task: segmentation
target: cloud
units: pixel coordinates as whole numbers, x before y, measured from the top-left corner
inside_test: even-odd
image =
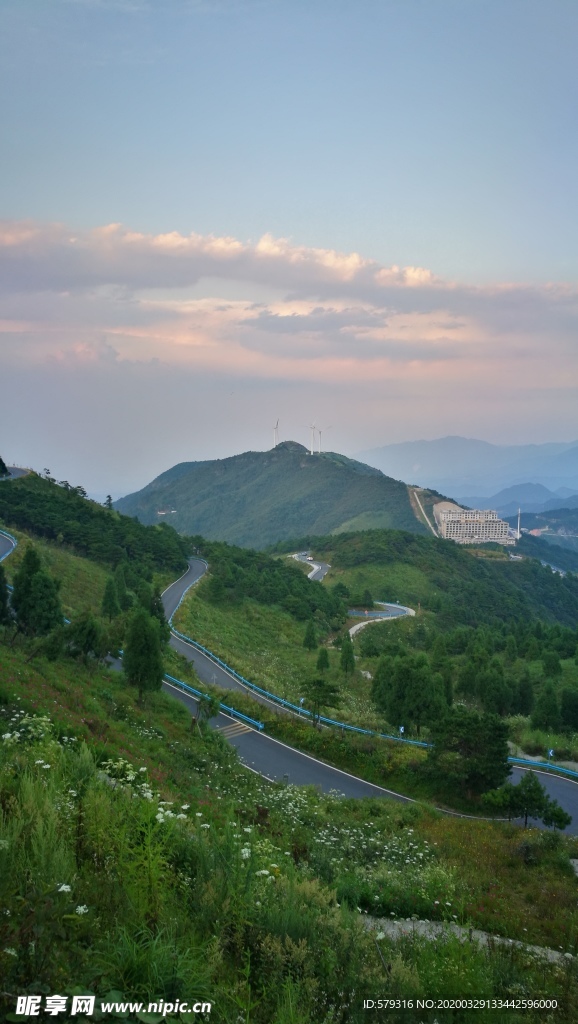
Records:
[[[64,225],[7,221],[0,223],[0,331],[4,331],[4,358],[10,363],[20,359],[91,360],[111,346],[115,363],[157,361],[166,365],[219,374],[226,370],[243,378],[336,381],[445,380],[448,387],[465,389],[472,378],[482,387],[507,378],[509,390],[537,386],[574,386],[578,383],[574,348],[578,319],[578,289],[569,285],[513,285],[506,282],[480,287],[440,279],[429,268],[384,266],[359,254],[304,246],[267,234],[253,243],[231,237],[167,232],[154,235],[135,231],[116,223],[77,233]],[[260,290],[266,299],[256,302],[253,295]]]

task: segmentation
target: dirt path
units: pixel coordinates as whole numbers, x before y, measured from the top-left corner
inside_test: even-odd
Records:
[[[479,945],[490,945],[495,944],[509,947],[514,946],[553,962],[564,962],[575,958],[573,954],[528,944],[518,940],[514,940],[495,935],[473,928],[468,928],[454,923],[407,919],[395,920],[379,918],[370,918],[364,916],[363,921],[367,929],[377,932],[376,939],[379,935],[397,938],[407,935],[419,935],[433,941],[448,934],[453,934],[463,941],[475,942]]]

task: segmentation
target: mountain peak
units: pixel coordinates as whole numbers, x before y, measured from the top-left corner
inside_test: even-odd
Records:
[[[414,514],[405,483],[385,476],[378,470],[334,452],[315,452],[312,456],[304,445],[288,439],[265,452],[247,452],[221,460],[180,464],[167,471],[138,493],[124,497],[114,504],[117,509],[150,524],[159,522],[167,508],[171,510],[170,522],[179,532],[261,548],[288,538],[327,534],[331,532],[390,528],[422,533],[426,529]]]
[[[289,451],[302,454],[306,454],[309,450],[300,443],[290,440],[279,442],[275,447],[273,451]]]

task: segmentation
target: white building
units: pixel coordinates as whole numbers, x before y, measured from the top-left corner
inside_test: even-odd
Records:
[[[506,545],[511,545],[515,543],[515,538],[507,522],[498,518],[497,513],[492,510],[465,510],[450,502],[440,502],[433,507],[434,515],[440,537],[464,544],[475,544],[493,542]]]

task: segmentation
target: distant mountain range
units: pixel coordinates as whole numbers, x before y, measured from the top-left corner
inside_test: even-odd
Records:
[[[450,436],[436,440],[397,443],[358,453],[358,458],[395,478],[450,494],[465,504],[486,504],[502,491],[517,485],[542,485],[552,496],[543,500],[556,500],[559,508],[559,499],[578,494],[578,441],[535,445],[496,445],[483,441],[455,436]],[[476,496],[475,503],[466,496]]]
[[[385,475],[377,469],[335,453],[310,454],[305,447],[295,442],[287,441],[266,452],[248,452],[222,460],[180,463],[162,474],[140,491],[120,499],[113,504],[120,512],[136,517],[145,524],[168,522],[180,532],[261,549],[279,541],[298,537],[368,529],[391,528],[426,534],[426,528],[414,515],[406,484]]]
[[[552,491],[540,484],[527,483],[512,486],[503,490],[492,496],[462,496],[461,502],[473,508],[492,508],[505,518],[516,515],[519,508],[526,513],[537,513],[564,508],[569,509],[578,508],[578,494],[573,494],[568,488],[561,488],[557,493]]]

